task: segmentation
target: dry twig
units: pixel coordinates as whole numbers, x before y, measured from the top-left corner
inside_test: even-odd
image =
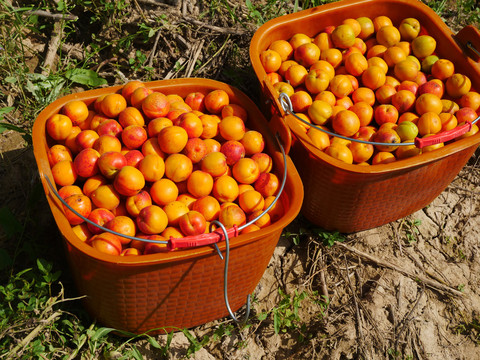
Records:
[[[430,279],[418,274],[414,274],[407,271],[393,264],[356,249],[347,245],[342,243],[336,242],[335,245],[341,247],[378,265],[391,269],[422,283],[429,287],[439,291],[447,293],[451,295],[460,296],[464,295],[461,291],[456,290],[451,287]]]
[[[66,14],[62,14],[52,13],[48,11],[42,10],[28,10],[23,13],[29,15],[34,15],[44,17],[55,19],[71,20],[75,21],[78,20],[78,16]],[[19,8],[15,7],[12,8],[15,10],[20,10]]]
[[[45,57],[44,66],[42,73],[42,75],[48,75],[52,69],[55,59],[56,54],[60,45],[61,40],[63,32],[63,23],[61,20],[55,22],[54,27],[50,41],[49,41],[47,53]]]
[[[364,337],[363,330],[363,323],[362,318],[361,316],[356,294],[355,293],[350,279],[346,257],[344,255],[344,260],[346,265],[347,273],[347,280],[348,286],[351,292],[355,307],[357,322],[359,346],[362,353],[365,358],[369,358],[366,353]]]

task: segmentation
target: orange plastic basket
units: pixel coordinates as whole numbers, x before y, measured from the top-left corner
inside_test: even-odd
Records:
[[[49,205],[64,241],[66,253],[79,294],[85,295],[84,304],[89,313],[105,326],[134,333],[141,333],[153,329],[152,334],[199,325],[229,315],[224,298],[224,263],[213,246],[190,248],[158,254],[135,256],[114,256],[101,253],[79,240],[72,230],[64,214],[62,204],[51,190],[45,178],[53,179],[47,157],[48,144],[45,129],[46,120],[71,99],[80,99],[89,104],[102,95],[117,92],[122,86],[116,86],[68,95],[52,103],[41,112],[34,123],[33,132],[34,154]],[[191,91],[207,93],[216,89],[224,89],[229,95],[232,103],[240,104],[246,109],[250,120],[246,125],[263,133],[266,143],[265,151],[273,158],[275,171],[282,175],[286,166],[287,174],[284,189],[279,199],[285,208],[285,214],[271,225],[254,233],[242,234],[230,240],[230,256],[228,276],[228,297],[232,311],[236,311],[245,304],[248,295],[252,293],[263,275],[282,231],[299,213],[303,197],[303,187],[298,173],[289,157],[284,158],[260,110],[244,93],[226,84],[206,79],[177,79],[144,83],[148,88],[168,94],[173,93],[184,97]],[[227,244],[223,241],[218,243],[219,251],[225,252]]]
[[[304,33],[313,37],[327,26],[340,24],[343,19],[365,16],[372,18],[382,15],[388,15],[397,26],[403,18],[412,17],[417,18],[426,31],[437,40],[436,54],[440,57],[449,59],[455,63],[456,71],[469,76],[475,89],[480,89],[480,70],[475,53],[470,47],[480,49],[479,30],[469,25],[454,35],[435,12],[417,0],[344,0],[274,19],[261,26],[253,36],[250,47],[250,56],[253,67],[262,88],[262,93],[268,106],[264,111],[270,119],[271,127],[276,129],[283,137],[286,145],[291,138],[290,154],[301,176],[306,194],[302,209],[304,216],[313,223],[326,229],[349,233],[374,228],[406,216],[426,206],[443,191],[459,172],[474,152],[480,141],[480,133],[461,140],[452,142],[442,148],[418,156],[388,164],[363,167],[346,164],[327,155],[313,145],[293,115],[284,113],[278,100],[278,95],[266,78],[259,56],[274,41],[280,39],[287,40],[296,33]]]

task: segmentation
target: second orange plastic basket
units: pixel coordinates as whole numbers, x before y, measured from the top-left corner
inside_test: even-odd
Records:
[[[266,100],[270,100],[269,105],[264,111],[270,119],[271,126],[283,134],[286,143],[292,138],[290,154],[301,175],[306,194],[301,212],[313,223],[326,229],[349,233],[377,227],[406,216],[426,206],[442,192],[455,177],[471,157],[480,142],[480,133],[449,144],[442,148],[418,156],[388,164],[363,167],[346,164],[327,155],[314,146],[293,115],[286,114],[280,106],[277,93],[268,83],[259,55],[276,39],[288,39],[297,32],[313,37],[328,25],[338,26],[345,18],[388,16],[397,26],[403,18],[412,17],[417,18],[426,31],[437,40],[437,55],[455,62],[456,71],[469,76],[475,89],[480,89],[480,69],[478,64],[468,56],[474,54],[464,46],[468,43],[480,49],[479,31],[469,25],[455,36],[435,12],[417,0],[344,0],[270,20],[259,28],[252,39],[250,47],[250,58]]]
[[[154,329],[151,334],[196,326],[229,315],[224,298],[224,263],[213,246],[205,246],[149,255],[120,257],[100,253],[77,238],[64,215],[62,204],[50,189],[45,177],[53,179],[47,157],[48,143],[45,128],[46,120],[71,99],[80,99],[90,104],[100,96],[119,91],[121,87],[117,86],[69,95],[54,102],[45,108],[36,119],[33,130],[34,154],[49,205],[64,241],[67,256],[79,295],[85,295],[84,304],[89,313],[105,326],[134,333],[141,333]],[[243,234],[230,240],[230,256],[228,276],[228,296],[232,311],[236,311],[245,304],[248,295],[252,293],[260,280],[269,262],[282,231],[299,213],[303,197],[303,187],[299,176],[291,160],[286,157],[287,173],[285,186],[279,201],[283,204],[285,211],[283,216],[271,225],[253,233]],[[223,89],[229,94],[231,102],[242,105],[247,111],[249,119],[248,126],[261,132],[266,140],[266,152],[273,157],[275,171],[282,175],[284,168],[284,159],[262,113],[244,93],[224,83],[206,79],[178,79],[145,83],[150,89],[168,94],[177,94],[184,97],[191,92],[208,92],[217,89]],[[225,241],[217,243],[221,253],[226,251]]]

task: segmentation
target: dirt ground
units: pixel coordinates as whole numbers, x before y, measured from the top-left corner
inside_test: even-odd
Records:
[[[199,339],[208,336],[211,340],[192,355],[193,359],[377,359],[480,359],[480,251],[478,241],[480,237],[480,165],[475,155],[445,191],[427,207],[405,218],[377,228],[343,236],[344,241],[328,247],[308,231],[296,237],[311,226],[301,215],[286,229],[256,290],[248,328],[236,327],[230,318],[221,319],[189,330]],[[26,148],[21,136],[11,131],[0,134],[0,195],[15,212],[22,213],[25,184],[36,180],[36,168],[31,150]],[[298,304],[298,314],[282,313],[280,320],[289,317],[293,322],[283,324],[276,334],[272,313],[286,301],[279,289]],[[180,2],[168,8],[162,5],[161,10],[195,23],[193,19],[199,10],[195,2]],[[170,349],[169,359],[179,359],[187,356],[191,343],[182,332],[174,334]],[[235,28],[229,32],[217,30],[216,36],[223,39],[231,35],[243,49],[243,63],[248,62],[248,41],[240,38],[251,36],[251,30]],[[227,78],[215,69],[229,66],[218,57],[213,57],[211,66],[193,75],[236,81],[234,76]],[[173,72],[173,62],[157,60],[156,67],[164,66],[163,78],[189,75]],[[146,359],[158,359],[155,350],[146,342],[140,346]],[[244,80],[240,88],[256,97],[255,82]],[[215,331],[220,325],[231,330],[215,341]],[[115,74],[109,64],[116,60],[108,59],[103,65],[106,76]],[[191,34],[194,45],[200,41],[201,24]],[[159,47],[157,57],[171,56],[172,49]],[[147,17],[155,12],[142,1]],[[254,78],[247,65],[245,79]],[[268,312],[266,319],[259,321],[257,315]],[[202,28],[214,31],[218,23]],[[167,336],[158,336],[159,343],[165,343]],[[185,55],[186,64],[197,59]],[[174,34],[165,32],[162,36],[172,39]],[[238,55],[225,61],[238,62]],[[225,41],[226,47],[234,46],[231,41]],[[46,214],[47,221],[54,221]],[[318,296],[302,296],[308,293]]]

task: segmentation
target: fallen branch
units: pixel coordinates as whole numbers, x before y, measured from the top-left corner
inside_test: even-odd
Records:
[[[343,248],[365,259],[375,263],[380,266],[385,267],[391,269],[422,283],[429,287],[452,295],[459,296],[463,296],[463,293],[448,286],[432,280],[418,274],[414,274],[407,271],[393,264],[356,249],[345,244],[337,242],[334,244]]]
[[[23,12],[24,14],[29,15],[33,15],[50,18],[55,19],[71,20],[75,21],[78,20],[78,16],[66,14],[51,13],[51,12],[43,10],[28,10]],[[21,9],[17,7],[12,8],[16,11],[21,11]]]
[[[36,338],[41,331],[47,326],[51,324],[54,320],[60,316],[61,316],[62,312],[58,311],[51,315],[45,320],[43,321],[29,334],[18,344],[16,345],[14,349],[9,352],[10,356],[6,359],[10,359],[19,355],[19,351],[29,344],[32,340]]]
[[[52,33],[52,36],[49,42],[47,52],[45,58],[42,75],[48,75],[52,69],[58,49],[60,45],[61,40],[63,31],[63,21],[56,21],[54,24],[54,29]]]
[[[193,55],[188,64],[187,67],[185,75],[187,78],[191,76],[194,70],[197,61],[203,49],[204,40],[202,39],[200,42],[195,44],[194,49],[196,46],[196,49],[193,54]]]
[[[366,353],[364,336],[363,329],[363,323],[362,318],[360,312],[359,305],[357,299],[357,297],[353,288],[353,286],[349,276],[348,267],[347,261],[345,255],[344,257],[345,263],[347,270],[347,283],[350,289],[354,303],[355,307],[355,311],[357,320],[358,340],[361,353],[364,355],[364,358],[368,359],[367,353]]]

